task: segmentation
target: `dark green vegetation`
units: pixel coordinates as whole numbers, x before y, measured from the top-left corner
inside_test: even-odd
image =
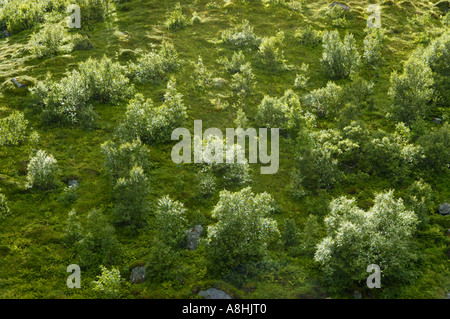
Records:
[[[140,0],[39,0],[9,1],[9,5],[0,0],[0,32],[7,30],[13,35],[0,39],[0,283],[0,298],[85,298],[98,297],[149,298],[199,298],[196,291],[215,286],[238,298],[350,298],[354,289],[371,298],[443,298],[450,288],[448,256],[450,217],[437,214],[438,204],[450,201],[449,148],[449,17],[443,15],[447,1],[381,1],[382,35],[366,29],[368,1],[348,1],[351,11],[327,10],[331,1],[189,0],[184,1]],[[170,132],[179,125],[193,131],[193,120],[203,119],[203,127],[281,127],[279,171],[273,175],[260,175],[260,165],[215,167],[172,163]],[[341,251],[314,257],[322,238],[337,236],[326,220],[341,212],[351,212],[340,222],[373,212],[388,212],[386,219],[406,228],[390,229],[403,258],[381,280],[381,289],[366,289],[365,268],[372,263],[396,260],[387,248],[373,260],[351,256],[369,248],[372,237],[349,237]],[[139,285],[111,282],[110,290],[94,289],[93,282],[101,273],[100,265],[118,270],[127,281],[134,266],[146,266],[148,281]],[[205,228],[215,224],[216,235],[206,232],[196,251],[184,249],[184,230],[199,224]],[[65,29],[66,5],[73,2],[81,5],[82,29]],[[67,289],[67,265],[75,263],[82,267],[82,289]],[[375,218],[372,225],[356,218],[355,225],[371,236],[387,226]],[[343,196],[355,199],[339,210],[334,200]],[[342,62],[335,64],[322,55],[324,48]],[[226,196],[240,206],[236,211],[227,206]],[[397,217],[399,211],[411,220],[403,224]],[[28,88],[16,88],[11,79],[27,84]],[[79,188],[68,187],[69,180],[79,180]],[[322,39],[332,39],[323,48]],[[60,24],[65,28],[47,26]]]

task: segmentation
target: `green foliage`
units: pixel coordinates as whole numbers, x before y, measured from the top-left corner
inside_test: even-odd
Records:
[[[33,33],[30,39],[28,44],[30,52],[40,58],[42,57],[54,55],[65,52],[70,52],[73,46],[71,40],[65,26],[58,24],[45,24],[41,30],[37,33]]]
[[[116,180],[120,178],[125,178],[129,176],[129,172],[137,165],[145,170],[149,169],[149,159],[148,161],[149,152],[148,148],[139,140],[134,141],[121,144],[117,144],[111,141],[107,141],[100,146],[105,157],[104,166],[113,183],[115,184]]]
[[[166,245],[172,249],[179,248],[185,237],[185,229],[187,225],[186,214],[186,210],[183,204],[177,201],[170,199],[168,195],[159,199],[155,213],[156,218],[155,225],[158,239],[162,241]]]
[[[304,126],[309,126],[314,120],[311,114],[303,112],[301,108],[301,104],[298,95],[291,90],[287,90],[282,97],[278,98],[274,97],[265,96],[258,107],[256,119],[257,124],[261,127],[274,128],[278,128],[286,130],[293,129],[298,129]]]
[[[308,256],[313,257],[316,250],[316,247],[319,243],[321,239],[322,227],[319,222],[319,218],[315,215],[309,215],[299,236],[300,243],[299,245],[299,249],[302,254]]]
[[[312,26],[308,25],[308,26],[296,29],[294,34],[301,44],[306,45],[314,45],[318,44],[322,42],[322,32],[320,31],[315,30]]]
[[[323,35],[323,52],[321,62],[323,68],[326,75],[331,78],[336,79],[348,78],[351,74],[355,72],[359,65],[360,61],[360,56],[356,47],[356,42],[352,34],[347,34],[341,42],[338,31],[334,30],[329,32],[325,31]]]
[[[306,89],[310,77],[307,76],[308,72],[309,66],[308,64],[302,63],[300,70],[301,70],[301,74],[297,74],[295,80],[294,85],[296,88],[305,89]]]
[[[221,32],[221,38],[222,42],[228,45],[241,48],[246,47],[255,47],[260,45],[261,41],[254,33],[253,28],[247,20],[244,20],[241,24],[233,28]]]
[[[6,197],[1,192],[0,195],[0,219],[4,219],[8,216],[11,215],[11,211],[8,205]]]
[[[240,191],[235,193],[224,191],[220,192],[220,199],[212,211],[212,217],[218,220],[216,224],[208,227],[208,249],[207,251],[211,269],[215,272],[219,273],[223,273],[240,265],[259,260],[267,254],[267,246],[272,236],[278,234],[277,223],[269,217],[274,211],[272,198],[269,194],[265,193],[255,195],[250,188],[245,188]]]
[[[405,63],[403,73],[399,74],[395,71],[391,74],[390,83],[390,88],[388,94],[392,101],[390,111],[394,119],[398,121],[402,121],[410,125],[417,120],[422,119],[430,113],[430,104],[433,94],[433,89],[432,87],[434,82],[431,69],[423,58],[423,50],[419,49],[413,53]]]
[[[148,198],[150,190],[149,181],[142,168],[138,166],[134,166],[130,171],[128,176],[124,178],[123,177],[118,179],[114,188],[114,195],[116,203],[114,210],[115,222],[120,223],[130,224],[137,227],[144,226],[149,209],[148,208],[149,203]]]
[[[117,268],[113,267],[109,270],[102,265],[100,267],[102,271],[101,275],[97,276],[97,280],[93,282],[94,286],[93,290],[101,293],[107,298],[117,298],[119,295],[122,283],[120,272]]]
[[[166,74],[175,70],[179,67],[180,63],[177,53],[173,44],[170,42],[164,40],[159,51],[153,51],[143,55],[138,58],[136,63],[130,63],[128,72],[131,79],[132,79],[139,83],[156,82],[164,78]]]
[[[138,138],[147,143],[163,143],[170,140],[172,131],[177,128],[182,126],[187,118],[186,108],[183,102],[183,96],[177,91],[175,82],[172,78],[168,83],[166,92],[164,96],[164,103],[160,106],[156,108],[152,108],[153,102],[149,99],[145,100],[142,94],[138,94],[129,102],[125,116],[123,121],[120,125],[118,131],[120,136],[125,140],[133,140]]]
[[[284,37],[284,33],[280,31],[275,36],[271,37],[266,37],[261,40],[261,44],[259,46],[258,54],[261,62],[264,67],[270,71],[276,71],[286,69],[285,59],[282,51],[277,47],[282,44]]]
[[[331,281],[334,288],[339,289],[349,288],[353,283],[362,282],[367,278],[366,268],[371,264],[379,265],[382,271],[382,281],[386,286],[390,283],[402,284],[413,274],[410,266],[415,257],[412,245],[414,241],[413,237],[418,223],[417,217],[413,212],[406,209],[401,199],[396,200],[393,196],[393,191],[382,193],[375,195],[374,205],[367,211],[357,208],[355,199],[349,199],[345,197],[340,197],[333,200],[330,205],[330,212],[325,219],[325,224],[327,228],[327,236],[318,246],[314,259],[321,264],[327,276]]]
[[[12,0],[4,3],[0,10],[0,26],[6,27],[10,32],[15,33],[31,28],[38,23],[43,21],[43,19],[45,4],[42,0]]]
[[[245,97],[249,95],[254,89],[256,84],[255,77],[252,70],[250,63],[249,62],[242,65],[241,66],[238,72],[232,75],[231,84],[231,88],[235,94],[241,97]]]
[[[297,226],[294,220],[289,218],[285,220],[284,225],[284,229],[282,233],[281,233],[283,244],[284,242],[285,247],[290,248],[297,246],[299,243],[299,231]]]
[[[81,24],[82,28],[86,27],[88,28],[92,28],[93,24],[99,22],[104,22],[107,18],[112,12],[114,8],[114,0],[75,0],[74,4],[75,3],[80,6],[81,18],[82,19]]]
[[[129,85],[129,80],[124,75],[124,69],[119,63],[115,63],[105,56],[100,60],[95,60],[91,58],[79,65],[79,71],[74,70],[67,76],[58,81],[53,80],[49,74],[45,81],[40,82],[30,90],[33,98],[36,104],[42,107],[44,120],[48,122],[67,122],[73,124],[81,123],[88,126],[92,125],[97,116],[89,103],[94,101],[105,102],[117,102],[126,97],[131,93],[132,89]]]
[[[427,134],[420,137],[417,143],[423,148],[425,156],[422,160],[423,163],[428,170],[441,173],[442,172],[446,172],[450,167],[450,128],[448,123],[446,123],[441,127],[431,131]]]
[[[379,28],[372,28],[365,37],[363,42],[364,46],[364,50],[363,57],[366,64],[375,67],[381,63],[382,59],[382,53],[384,37],[384,30]]]
[[[179,2],[177,5],[176,3],[175,9],[169,13],[168,17],[165,23],[166,27],[171,31],[176,31],[184,28],[190,24],[190,22],[188,18],[183,14],[181,6]]]
[[[199,171],[197,175],[198,185],[199,192],[201,196],[205,198],[213,195],[216,189],[217,185],[216,179],[210,166],[205,166]]]
[[[199,55],[197,62],[192,62],[193,69],[192,78],[193,82],[198,89],[203,90],[208,87],[212,84],[212,74],[206,67],[203,62],[203,60]]]
[[[120,244],[114,233],[115,231],[114,227],[109,223],[105,215],[99,209],[95,209],[90,211],[87,217],[86,224],[82,230],[81,239],[75,243],[75,248],[78,258],[79,265],[82,267],[92,267],[100,264],[109,265],[113,264],[119,261],[121,249]]]
[[[435,197],[430,185],[421,179],[416,181],[406,189],[405,204],[408,209],[414,211],[418,218],[420,222],[420,226],[423,227],[429,220],[429,216],[434,206],[434,199]]]
[[[344,9],[339,5],[336,5],[332,7],[327,9],[326,14],[331,21],[332,26],[337,27],[342,27],[342,28],[347,26],[346,13]]]
[[[66,225],[64,229],[64,236],[63,241],[65,245],[69,247],[73,247],[82,237],[82,233],[83,229],[81,224],[79,220],[79,217],[75,209],[72,209],[68,214],[68,216],[66,220]]]
[[[238,128],[246,129],[248,126],[248,117],[247,119],[245,112],[240,107],[236,113],[235,126]]]
[[[12,114],[7,117],[0,119],[0,146],[8,145],[9,146],[14,146],[22,144],[26,139],[26,134],[28,122],[25,118],[23,113],[15,110]]]
[[[241,67],[245,64],[247,63],[244,55],[242,51],[237,51],[239,52],[234,52],[232,57],[230,61],[227,57],[223,57],[219,59],[218,58],[218,63],[222,65],[226,71],[232,74],[236,73],[241,72]]]
[[[329,81],[326,87],[321,88],[315,90],[311,92],[311,96],[312,108],[320,117],[324,117],[328,115],[333,115],[337,113],[343,105],[344,99],[344,93],[343,88],[333,82]]]
[[[164,282],[168,280],[173,280],[175,263],[178,256],[178,252],[174,251],[171,247],[160,240],[156,240],[153,244],[150,249],[148,261],[145,267],[146,274],[149,279],[155,282]]]
[[[42,150],[39,150],[34,157],[32,157],[29,163],[27,168],[28,172],[27,177],[27,188],[34,188],[42,190],[47,190],[53,188],[57,185],[58,181],[58,171],[57,162],[53,155],[49,154]]]

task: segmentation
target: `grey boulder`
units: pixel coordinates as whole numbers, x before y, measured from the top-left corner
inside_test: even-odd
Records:
[[[232,299],[230,295],[229,295],[223,291],[215,288],[210,288],[206,290],[202,290],[198,292],[198,295],[202,296],[206,299]]]

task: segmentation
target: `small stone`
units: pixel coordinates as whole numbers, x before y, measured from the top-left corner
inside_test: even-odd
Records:
[[[433,118],[433,120],[432,121],[437,124],[441,124],[442,120],[441,118]]]
[[[206,290],[202,290],[198,292],[198,295],[202,296],[206,299],[232,299],[230,295],[229,295],[223,291],[215,288],[210,288]]]
[[[449,215],[450,213],[450,205],[449,203],[446,203],[439,205],[439,214],[444,215]]]
[[[130,276],[130,282],[134,284],[139,284],[145,282],[146,279],[145,270],[144,266],[139,266],[134,268],[133,268],[132,272]]]
[[[200,225],[195,225],[194,227],[187,231],[187,243],[186,248],[192,250],[196,250],[197,246],[198,248],[198,243],[199,239],[203,232],[203,227]]]
[[[362,296],[361,292],[360,292],[357,290],[356,289],[353,293],[353,298],[356,299],[362,299]]]
[[[18,82],[16,78],[12,78],[11,82],[12,81],[15,84],[17,88],[22,89],[20,88],[25,88],[28,86],[24,84],[23,84],[19,82]]]
[[[338,2],[334,2],[330,5],[330,9],[331,8],[335,6],[341,6],[341,8],[345,11],[349,11],[350,9],[350,7],[344,4]]]
[[[71,181],[70,179],[68,183],[69,187],[78,188],[79,184],[79,183],[76,179],[72,179]]]

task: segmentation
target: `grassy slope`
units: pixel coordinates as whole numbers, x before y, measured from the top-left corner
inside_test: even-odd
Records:
[[[103,161],[99,145],[112,137],[113,131],[125,111],[126,102],[116,106],[106,105],[95,105],[99,115],[98,128],[89,132],[78,128],[46,127],[41,124],[38,113],[29,107],[28,93],[16,90],[5,84],[0,92],[0,117],[5,116],[15,109],[25,112],[26,117],[41,136],[41,147],[54,155],[61,169],[61,179],[64,183],[75,176],[80,182],[77,202],[67,208],[56,200],[61,190],[45,194],[25,190],[26,162],[28,158],[28,147],[0,148],[0,187],[9,200],[14,215],[0,224],[0,297],[93,297],[89,283],[98,273],[98,269],[91,269],[83,273],[82,290],[67,290],[65,267],[74,261],[73,253],[63,247],[60,240],[68,211],[74,207],[83,217],[93,207],[111,208],[112,200],[108,183],[102,171]],[[197,92],[190,87],[190,61],[196,61],[199,54],[214,76],[230,79],[215,60],[222,56],[231,56],[234,50],[214,43],[221,31],[247,18],[259,36],[271,36],[281,29],[286,35],[283,48],[288,63],[299,69],[302,62],[310,64],[311,89],[322,87],[327,81],[320,68],[321,47],[303,47],[294,39],[294,30],[311,24],[318,29],[333,29],[323,12],[329,1],[307,1],[301,12],[294,12],[281,5],[234,1],[221,9],[207,9],[208,0],[182,1],[184,11],[188,16],[195,10],[205,21],[176,32],[168,32],[163,25],[167,12],[179,1],[131,0],[121,5],[109,20],[88,31],[94,50],[80,51],[47,59],[35,59],[24,50],[32,29],[0,41],[0,83],[8,82],[12,76],[26,75],[42,81],[49,70],[58,78],[89,56],[99,58],[104,55],[115,58],[124,50],[149,49],[166,37],[173,41],[185,66],[175,74],[180,91],[188,108],[189,119],[186,126],[191,129],[194,119],[202,119],[204,127],[233,127],[235,108],[217,109],[209,101],[216,94],[230,95],[229,91]],[[385,118],[390,74],[392,70],[401,70],[401,63],[418,44],[413,39],[426,29],[431,35],[435,29],[429,25],[411,25],[407,21],[418,13],[429,11],[433,3],[426,1],[405,2],[383,6],[382,21],[388,32],[388,44],[384,54],[386,61],[381,69],[374,71],[367,69],[362,71],[364,77],[375,81],[375,111],[363,111],[363,118],[370,127],[392,129],[394,123]],[[300,201],[293,200],[289,193],[290,173],[294,165],[293,146],[289,140],[283,140],[280,147],[281,156],[280,171],[274,175],[260,175],[258,166],[252,168],[252,188],[257,192],[267,191],[272,194],[280,208],[275,218],[280,221],[287,217],[294,217],[300,226],[310,213],[325,214],[326,199],[349,192],[358,198],[360,204],[369,205],[374,192],[391,187],[388,180],[365,181]],[[189,210],[190,221],[209,219],[209,213],[219,195],[207,201],[198,201],[193,187],[195,174],[190,166],[177,166],[170,161],[171,145],[150,146],[154,168],[151,173],[152,187],[152,200],[166,194],[184,203]],[[318,277],[317,271],[308,258],[290,261],[293,270],[289,278],[267,278],[251,281],[240,292],[229,286],[224,287],[242,297],[285,297],[318,296],[323,288],[309,279]],[[206,287],[208,282],[215,280],[204,273],[203,253],[201,249],[195,252],[183,252],[187,274],[184,285],[169,283],[164,285],[146,284],[131,288],[129,294],[144,297],[192,297],[192,290],[198,285]],[[258,66],[256,51],[245,51],[246,57],[252,64],[258,83],[255,93],[245,99],[244,110],[252,123],[259,103],[264,94],[278,96],[293,86],[296,70],[271,74]],[[152,231],[144,230],[137,234],[121,229],[116,229],[126,252],[119,267],[124,276],[128,276],[132,265],[146,261]],[[341,32],[353,32],[361,48],[366,20],[364,9],[372,1],[348,1],[352,9],[349,18],[349,26]],[[438,266],[420,283],[414,293],[424,297],[438,297],[443,295],[443,279],[439,273],[443,266]],[[429,179],[441,202],[449,198],[448,176],[433,176]],[[159,104],[166,84],[136,86],[136,89]],[[320,122],[321,127],[333,127],[333,122]],[[127,31],[132,39],[125,38],[122,31]],[[433,16],[432,25],[440,25]],[[437,264],[443,265],[444,255]]]

